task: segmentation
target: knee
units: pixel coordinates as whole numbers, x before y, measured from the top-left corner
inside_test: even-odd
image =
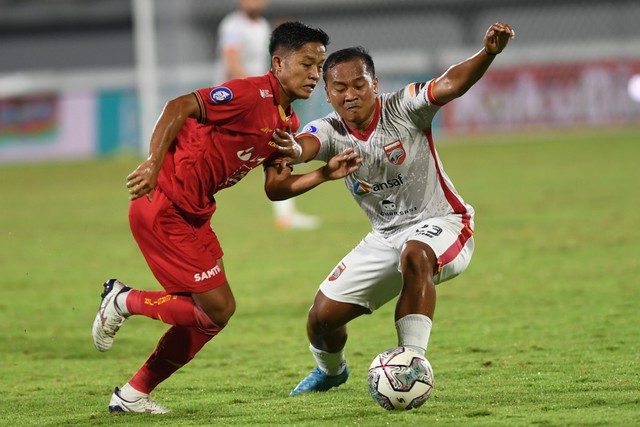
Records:
[[[223,327],[227,324],[236,311],[236,304],[235,299],[231,298],[225,302],[225,304],[215,308],[208,309],[206,313],[210,320],[216,325]]]
[[[307,322],[307,328],[310,330],[316,331],[321,323],[320,316],[317,309],[315,305],[313,305],[309,311],[308,313]]]
[[[401,255],[401,269],[404,276],[408,274],[432,277],[437,269],[437,262],[435,254],[429,246],[423,243],[414,241],[408,241]]]
[[[333,329],[337,326],[333,324],[331,318],[326,310],[321,310],[314,304],[308,314],[307,329],[315,334],[322,334]]]
[[[235,300],[231,300],[230,302],[217,313],[215,314],[217,320],[211,319],[215,323],[221,326],[226,325],[234,314],[236,310],[236,305]]]

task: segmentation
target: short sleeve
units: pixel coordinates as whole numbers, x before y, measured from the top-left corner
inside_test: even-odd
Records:
[[[433,118],[442,105],[436,101],[432,94],[432,90],[435,79],[428,82],[411,83],[399,92],[400,102],[404,107],[408,113],[410,120],[420,129],[430,128]]]
[[[299,137],[313,137],[317,142],[318,146],[316,154],[312,160],[319,160],[327,162],[335,155],[335,145],[332,136],[333,127],[331,126],[330,121],[326,118],[312,121],[303,128],[301,132],[296,135]]]
[[[256,100],[253,94],[257,92],[252,83],[242,79],[237,79],[224,83],[223,85],[199,89],[193,92],[197,99],[200,109],[200,118],[199,123],[206,124],[220,125],[238,120],[242,118],[245,112],[255,105]]]

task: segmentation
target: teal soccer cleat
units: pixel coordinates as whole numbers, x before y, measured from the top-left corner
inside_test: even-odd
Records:
[[[329,376],[317,367],[292,390],[289,396],[294,396],[303,393],[326,391],[332,388],[337,387],[346,382],[349,376],[349,370],[347,366],[341,374],[334,376]]]

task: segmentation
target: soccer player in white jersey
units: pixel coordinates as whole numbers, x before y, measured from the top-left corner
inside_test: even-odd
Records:
[[[431,133],[432,119],[441,106],[462,95],[480,79],[514,34],[509,25],[499,22],[490,26],[484,37],[482,49],[471,57],[451,67],[439,77],[427,82],[411,84],[394,93],[378,94],[378,83],[372,58],[363,48],[349,48],[335,52],[328,57],[323,67],[326,94],[335,111],[322,119],[311,121],[295,139],[302,149],[297,161],[320,160],[327,161],[341,152],[352,162],[362,161],[357,170],[344,178],[346,186],[371,222],[372,230],[353,250],[342,259],[320,286],[308,315],[307,330],[311,352],[319,365],[293,389],[291,395],[315,391],[325,391],[344,383],[350,374],[343,354],[347,336],[347,323],[355,318],[372,312],[396,297],[395,322],[399,345],[412,347],[426,354],[436,303],[435,285],[459,275],[469,264],[473,251],[474,210],[457,192],[444,170],[435,148]],[[293,175],[288,167],[271,167],[266,169],[266,189],[269,197],[276,200],[300,194],[330,179],[330,166],[303,175]],[[282,139],[291,139],[290,135],[282,133]]]
[[[262,15],[268,4],[268,0],[237,0],[237,9],[225,16],[218,27],[219,48],[224,70],[224,81],[252,76],[261,76],[267,72],[271,64],[271,58],[268,49],[271,31],[269,21]],[[275,224],[278,229],[316,229],[321,225],[318,217],[306,214],[298,210],[293,199],[272,202]]]

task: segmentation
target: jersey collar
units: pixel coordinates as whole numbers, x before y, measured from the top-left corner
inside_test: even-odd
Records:
[[[360,140],[365,141],[369,138],[375,129],[379,121],[381,112],[381,105],[379,99],[380,98],[376,98],[376,108],[374,117],[372,121],[368,127],[363,133],[350,127],[344,119],[342,120],[349,133],[355,137]]]

